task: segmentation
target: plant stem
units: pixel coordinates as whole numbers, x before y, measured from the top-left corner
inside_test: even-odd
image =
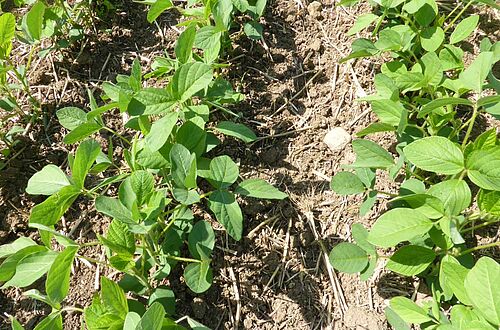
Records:
[[[474,104],[473,109],[473,113],[469,123],[468,130],[467,128],[466,134],[462,143],[462,147],[465,147],[467,143],[469,138],[472,131],[473,125],[474,127],[475,120],[478,114],[478,109],[477,104]]]
[[[489,244],[481,245],[480,245],[460,252],[458,256],[460,256],[468,254],[472,252],[484,249],[500,246],[500,241],[492,243]]]
[[[108,127],[104,126],[103,128],[106,130],[119,138],[128,145],[131,145],[131,142],[125,138],[120,134],[112,129]]]
[[[457,19],[461,17],[463,13],[467,10],[474,1],[469,1],[464,7],[454,18],[448,25],[444,30],[444,34],[445,33],[453,26]]]
[[[67,312],[71,311],[75,312],[84,313],[84,310],[80,308],[71,306],[67,306],[67,307],[62,308],[61,312]]]
[[[170,255],[165,257],[168,259],[179,261],[188,262],[200,263],[203,261],[199,260],[190,258],[188,258],[173,256]]]
[[[474,225],[468,228],[461,230],[461,233],[464,233],[478,229],[496,223],[494,222],[485,222],[478,225]]]

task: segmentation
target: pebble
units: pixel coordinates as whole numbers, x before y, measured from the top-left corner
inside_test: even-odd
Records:
[[[319,19],[321,16],[322,4],[318,1],[314,1],[310,3],[307,8],[309,15],[313,18]]]
[[[323,141],[332,151],[337,152],[335,151],[340,151],[351,141],[351,137],[349,133],[342,128],[338,127],[331,129],[325,136],[323,140]]]
[[[321,45],[321,40],[319,39],[315,39],[309,46],[310,49],[316,52],[320,51],[321,49],[322,43]]]

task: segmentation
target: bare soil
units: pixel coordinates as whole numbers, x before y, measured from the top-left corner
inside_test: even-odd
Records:
[[[246,100],[231,109],[243,115],[245,123],[267,139],[248,145],[227,139],[221,151],[240,162],[242,177],[263,177],[291,195],[287,201],[271,202],[246,199],[241,201],[245,219],[244,239],[237,243],[216,226],[217,240],[214,255],[214,284],[205,294],[195,295],[186,288],[180,277],[170,283],[175,292],[177,304],[175,317],[190,316],[214,329],[388,329],[383,313],[388,299],[396,295],[413,295],[416,285],[413,281],[385,273],[379,268],[372,280],[363,283],[355,276],[328,272],[322,246],[328,251],[338,242],[350,240],[350,224],[357,222],[370,226],[387,205],[379,202],[367,216],[359,217],[358,210],[361,200],[356,197],[339,197],[329,189],[329,178],[345,164],[354,160],[354,154],[349,144],[342,152],[332,153],[323,142],[324,135],[333,127],[343,127],[353,136],[375,119],[364,103],[353,101],[358,97],[371,93],[376,64],[366,59],[339,65],[338,60],[349,53],[352,39],[345,34],[359,14],[370,11],[368,7],[343,8],[334,6],[333,0],[311,5],[302,0],[270,0],[263,22],[264,42],[253,42],[243,37],[236,40],[234,50],[226,56],[230,66],[225,73],[237,89],[246,95]],[[43,125],[37,125],[16,149],[20,153],[0,174],[0,245],[9,242],[21,235],[36,237],[36,233],[27,228],[30,208],[42,200],[25,194],[24,189],[30,176],[47,164],[64,165],[66,152],[62,139],[64,132],[54,115],[55,110],[67,105],[85,106],[88,102],[85,88],[90,88],[98,96],[100,82],[113,79],[119,73],[127,73],[134,58],[139,57],[144,68],[149,68],[155,56],[172,51],[178,32],[172,28],[180,18],[174,13],[163,14],[156,25],[147,23],[145,8],[128,0],[117,4],[117,14],[95,22],[95,33],[90,33],[85,41],[64,52],[62,57],[50,56],[39,63],[36,72],[29,78],[44,106]],[[83,199],[75,203],[62,222],[62,229],[83,242],[95,239],[95,234],[105,232],[108,221],[92,210],[91,202]],[[49,311],[45,306],[22,296],[19,289],[0,290],[0,312],[14,315],[28,330]],[[106,270],[78,262],[74,268],[68,304],[87,306],[97,286],[98,275],[117,276]],[[81,314],[65,315],[66,329],[80,329]],[[120,116],[116,113],[106,118],[108,124],[122,132]],[[382,178],[378,183],[385,191],[396,192],[396,184]],[[389,147],[394,139],[389,135],[380,134],[376,140]],[[98,259],[103,257],[103,251],[89,248],[84,254]],[[0,317],[0,329],[8,329],[7,322]],[[484,26],[492,26],[486,15]],[[42,280],[33,287],[44,287]]]

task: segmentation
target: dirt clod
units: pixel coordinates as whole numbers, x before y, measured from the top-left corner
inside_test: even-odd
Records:
[[[308,5],[307,9],[310,16],[315,19],[319,19],[322,18],[322,13],[321,15],[322,8],[322,4],[318,1],[313,1]]]
[[[331,129],[325,136],[323,141],[332,151],[336,152],[340,151],[345,148],[345,147],[351,140],[351,136],[347,131],[340,127],[338,127]]]

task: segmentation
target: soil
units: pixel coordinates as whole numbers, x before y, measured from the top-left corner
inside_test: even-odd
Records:
[[[329,251],[336,243],[350,239],[350,225],[357,222],[370,226],[387,205],[381,201],[364,218],[358,215],[361,198],[336,196],[329,188],[329,178],[346,164],[355,160],[350,144],[342,151],[333,153],[323,142],[323,137],[331,128],[342,127],[353,136],[375,119],[364,103],[353,101],[358,97],[372,93],[376,64],[366,59],[338,65],[338,60],[348,54],[353,38],[345,35],[359,15],[370,10],[364,6],[349,8],[335,7],[333,0],[307,3],[302,0],[273,0],[261,21],[264,26],[264,41],[254,42],[242,37],[236,40],[234,49],[226,58],[231,65],[224,73],[247,99],[233,108],[258,135],[268,137],[249,146],[227,138],[219,151],[229,155],[239,163],[242,178],[261,177],[290,194],[289,200],[274,202],[245,199],[240,201],[245,217],[244,238],[239,242],[232,240],[219,228],[213,262],[214,284],[207,292],[198,296],[189,291],[179,278],[171,283],[177,302],[175,317],[189,315],[212,329],[388,329],[383,312],[391,296],[416,294],[416,282],[387,273],[378,268],[374,278],[362,283],[357,276],[335,273],[329,277],[322,247]],[[133,59],[138,57],[146,71],[156,56],[172,51],[178,32],[174,27],[180,17],[169,11],[158,18],[158,25],[146,23],[146,10],[139,4],[127,2],[115,3],[117,14],[95,22],[86,39],[64,52],[61,57],[51,56],[38,63],[30,81],[43,102],[43,125],[36,125],[14,150],[20,154],[0,173],[0,245],[9,242],[21,235],[36,237],[36,233],[26,228],[31,207],[43,199],[25,195],[24,190],[30,176],[47,164],[63,165],[66,161],[66,148],[62,141],[65,131],[58,125],[54,111],[67,105],[84,106],[89,102],[85,88],[91,89],[97,98],[101,81],[114,79],[119,73],[128,73]],[[80,242],[90,241],[105,230],[109,221],[93,211],[90,202],[81,198],[65,216],[61,229]],[[14,315],[28,330],[50,311],[42,304],[22,296],[19,289],[0,290],[0,312]],[[98,275],[106,275],[116,280],[117,275],[89,264],[74,264],[71,291],[66,301],[73,306],[88,306],[96,289]],[[81,314],[65,315],[65,329],[80,329]],[[123,133],[120,115],[116,112],[106,117],[107,124]],[[397,185],[382,176],[377,184],[388,192],[396,192]],[[374,138],[388,148],[394,141],[391,135],[381,134]],[[103,251],[89,248],[84,255],[98,259],[103,256]],[[499,22],[486,15],[484,26],[489,27]],[[8,329],[7,322],[0,316],[0,329]],[[19,45],[17,51],[21,61],[25,53]],[[32,288],[43,288],[43,281],[39,281]],[[425,288],[421,285],[418,294],[425,296]],[[113,145],[121,146],[118,139]]]

